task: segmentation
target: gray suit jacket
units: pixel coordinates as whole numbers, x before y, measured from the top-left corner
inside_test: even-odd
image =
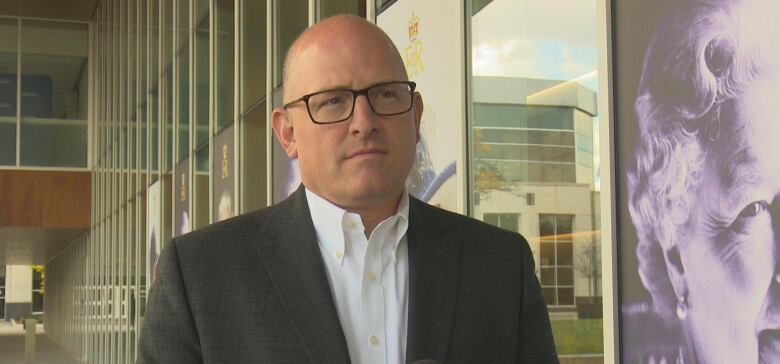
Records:
[[[156,283],[150,290],[139,346],[139,363],[350,363],[349,353],[330,290],[303,188],[278,205],[231,219],[174,239],[161,254]],[[445,363],[557,363],[547,310],[534,271],[533,258],[527,242],[520,236],[454,213],[447,212],[410,198],[409,225],[407,236],[409,256],[409,311],[406,361],[430,359]]]

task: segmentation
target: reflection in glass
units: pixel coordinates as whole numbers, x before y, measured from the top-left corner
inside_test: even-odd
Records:
[[[21,164],[27,166],[53,166],[86,167],[87,155],[87,107],[88,85],[87,59],[88,49],[88,28],[86,24],[64,23],[24,20],[22,24],[21,97]]]
[[[177,121],[178,125],[177,148],[176,160],[179,161],[189,156],[190,147],[189,140],[189,89],[190,85],[189,72],[190,57],[189,52],[189,31],[190,27],[189,14],[189,1],[178,1],[177,18],[176,46],[175,61],[177,65],[177,85],[175,90],[178,116]]]
[[[242,0],[241,23],[242,27],[241,46],[240,52],[241,58],[241,69],[243,93],[240,111],[245,112],[265,97],[266,79],[266,4],[262,2],[246,0]]]
[[[14,19],[0,19],[0,165],[16,165],[16,148],[17,92],[17,58],[18,22]]]
[[[240,176],[241,180],[239,184],[241,189],[242,207],[243,211],[252,211],[267,206],[267,181],[266,168],[258,168],[258,166],[265,166],[267,153],[265,143],[260,141],[266,141],[266,105],[264,101],[258,104],[243,115],[244,129],[240,136],[244,151],[243,157],[239,158],[241,171]]]
[[[193,229],[197,229],[205,226],[209,224],[210,205],[209,194],[210,190],[209,185],[209,154],[210,152],[209,143],[204,143],[196,152],[196,156],[195,165],[196,163],[194,190],[194,204],[195,211],[193,225]]]
[[[149,112],[149,118],[151,130],[151,166],[152,172],[149,183],[155,182],[158,178],[159,160],[159,153],[160,123],[158,111],[159,107],[159,96],[160,92],[159,81],[159,18],[158,20],[159,7],[157,1],[150,1],[148,4],[148,15],[147,19],[149,72],[148,89],[145,89],[145,97],[148,92]]]
[[[362,0],[319,0],[319,19],[324,19],[331,16],[339,14],[353,14],[365,18],[366,14],[366,1]]]
[[[173,35],[173,0],[164,0],[161,2],[162,12],[160,13],[162,26],[161,33],[162,37],[162,62],[161,67],[163,87],[163,99],[161,100],[162,114],[161,124],[164,125],[164,146],[163,155],[165,156],[161,168],[162,172],[167,172],[171,171],[173,164],[173,95],[174,91],[173,84],[173,59],[172,55]]]
[[[209,89],[210,85],[209,74],[209,15],[207,2],[199,0],[198,4],[206,2],[206,6],[196,7],[194,35],[194,86],[194,115],[196,132],[195,135],[195,145],[198,146],[209,138]]]
[[[274,8],[276,12],[276,19],[284,19],[284,21],[275,23],[277,36],[275,53],[276,57],[275,72],[275,81],[274,85],[278,86],[282,84],[282,74],[284,58],[288,49],[297,36],[308,26],[308,0],[286,0],[277,2]]]
[[[129,109],[127,119],[129,126],[128,130],[129,134],[128,140],[129,146],[129,154],[128,167],[134,170],[137,166],[137,157],[136,153],[139,140],[138,126],[138,122],[136,110],[137,94],[138,90],[136,82],[137,76],[136,72],[137,60],[133,55],[137,54],[137,7],[133,1],[128,1],[126,9],[127,13],[126,40],[126,52],[127,87],[127,93],[123,105],[125,109]]]
[[[600,270],[597,258],[600,253],[599,218],[594,212],[599,208],[598,149],[596,2],[570,2],[563,0],[471,0],[472,15],[470,27],[471,74],[470,85],[470,120],[471,169],[474,191],[472,198],[474,216],[502,228],[519,232],[528,239],[536,262],[538,278],[549,310],[559,355],[572,357],[587,356],[597,362],[603,359]],[[522,216],[515,225],[504,221],[510,212]]]
[[[241,172],[237,177],[242,178],[239,182],[242,212],[255,210],[267,206],[266,189],[267,182],[266,175],[266,168],[260,166],[266,166],[266,97],[265,93],[266,85],[266,36],[267,32],[266,19],[266,3],[248,0],[242,0],[240,13],[241,19],[240,72],[242,80],[240,106],[243,131],[239,135],[243,149],[243,155],[239,159]]]
[[[215,67],[216,79],[216,87],[215,91],[216,95],[216,130],[220,130],[227,125],[233,120],[234,84],[234,14],[236,0],[224,0],[215,2],[216,47],[216,63]],[[257,14],[251,14],[252,18],[257,17]]]
[[[147,56],[148,52],[147,21],[147,2],[142,0],[138,0],[137,29],[137,52],[138,72],[136,80],[137,84],[137,106],[135,109],[137,119],[141,126],[141,167],[144,169],[151,165],[149,158],[156,158],[156,153],[152,151],[154,144],[151,140],[152,127],[149,124],[149,119],[147,111],[147,93],[148,83],[146,70],[148,65]],[[148,182],[144,180],[144,185]]]

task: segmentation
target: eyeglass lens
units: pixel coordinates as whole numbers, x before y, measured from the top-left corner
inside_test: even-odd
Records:
[[[311,115],[314,121],[322,123],[335,122],[343,120],[348,118],[352,112],[355,100],[355,95],[352,91],[340,90],[326,91],[310,96],[307,103]],[[367,90],[367,99],[374,112],[379,115],[391,115],[405,112],[410,109],[412,101],[412,97],[409,86],[404,83],[389,83],[375,86]]]

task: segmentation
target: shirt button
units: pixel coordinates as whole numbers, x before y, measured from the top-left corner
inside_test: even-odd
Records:
[[[370,281],[374,281],[374,280],[376,277],[374,273],[372,272],[368,272],[367,275],[367,279]]]
[[[341,260],[343,257],[343,252],[340,250],[336,250],[334,254],[335,258],[339,260]]]
[[[379,338],[377,336],[372,335],[369,339],[369,343],[373,346],[374,346],[378,345],[379,341]]]
[[[346,223],[346,225],[348,229],[352,229],[355,228],[356,224],[355,222],[351,220],[347,220]]]

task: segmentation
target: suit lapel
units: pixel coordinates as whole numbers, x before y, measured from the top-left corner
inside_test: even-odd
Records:
[[[430,208],[414,198],[410,198],[410,221],[407,237],[409,256],[409,277],[410,291],[406,362],[423,359],[431,359],[444,362],[454,315],[459,257],[459,239],[450,239],[445,234],[446,225],[431,212]]]
[[[271,238],[261,238],[258,250],[265,267],[307,353],[311,362],[330,363],[348,363],[350,359],[345,339],[332,296],[324,265],[320,254],[303,187],[301,186],[293,195],[279,206],[263,228]]]

